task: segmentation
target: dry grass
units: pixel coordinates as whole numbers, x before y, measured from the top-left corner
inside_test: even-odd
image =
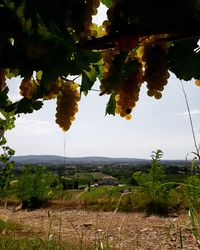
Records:
[[[150,250],[163,249],[161,250],[176,249],[181,249],[193,250],[198,249],[196,241],[192,233],[192,226],[189,218],[187,214],[181,214],[178,218],[153,216],[147,217],[141,213],[95,212],[82,211],[77,209],[71,210],[58,210],[40,209],[33,211],[19,211],[15,212],[10,209],[0,209],[0,219],[13,221],[13,222],[21,224],[25,228],[24,235],[30,238],[30,235],[25,232],[31,232],[45,240],[51,238],[58,242],[66,241],[73,245],[84,247],[92,244],[95,247],[91,249],[96,249],[97,246],[101,246],[105,249],[109,249],[109,246],[113,246],[116,249]],[[23,230],[21,230],[19,235],[23,235]]]

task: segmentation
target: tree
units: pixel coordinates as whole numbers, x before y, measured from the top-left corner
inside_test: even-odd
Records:
[[[95,81],[100,80],[99,90],[101,95],[108,94],[110,98],[106,108],[106,114],[117,114],[131,120],[131,113],[139,98],[139,92],[142,84],[147,83],[148,95],[158,99],[162,97],[162,93],[169,77],[169,72],[173,72],[179,79],[189,80],[196,79],[196,84],[200,86],[200,73],[199,69],[200,61],[198,42],[200,34],[200,5],[199,0],[170,0],[164,3],[154,0],[135,1],[127,0],[101,0],[103,4],[107,6],[107,18],[100,27],[92,23],[92,15],[96,15],[100,0],[79,0],[70,1],[52,0],[46,1],[14,0],[0,0],[0,111],[7,116],[0,119],[2,129],[8,129],[8,122],[14,119],[16,114],[25,113],[30,113],[41,108],[43,100],[57,98],[56,122],[65,132],[69,129],[77,111],[81,93],[87,94],[92,88]],[[23,98],[12,104],[8,97],[9,90],[6,84],[6,79],[21,76],[20,92]],[[81,84],[77,84],[75,79],[81,75]]]
[[[0,146],[3,152],[4,153],[0,154],[0,190],[1,194],[0,195],[2,198],[6,198],[7,196],[8,190],[10,186],[10,183],[12,179],[14,171],[14,162],[9,159],[14,155],[15,151],[5,144],[7,143],[7,142],[4,135],[0,141]],[[7,200],[5,200],[5,208],[7,205]]]
[[[25,208],[37,208],[47,201],[52,198],[52,188],[56,180],[56,176],[55,176],[50,172],[49,172],[45,166],[38,166],[34,167],[30,165],[26,165],[23,169],[21,176],[18,178],[17,187],[17,198],[22,202],[22,206]]]

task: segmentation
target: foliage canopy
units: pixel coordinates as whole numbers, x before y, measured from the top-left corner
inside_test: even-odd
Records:
[[[57,98],[57,106],[56,121],[63,130],[67,131],[75,118],[75,114],[78,110],[79,92],[87,94],[91,89],[96,80],[100,79],[100,96],[106,94],[111,96],[106,108],[106,114],[117,114],[131,120],[131,113],[139,98],[140,87],[143,83],[147,83],[148,95],[159,99],[169,77],[169,71],[174,73],[180,79],[186,80],[197,79],[196,84],[199,85],[200,73],[199,67],[200,63],[198,44],[200,33],[200,0],[170,0],[165,2],[154,0],[135,1],[127,0],[101,0],[101,3],[107,6],[107,18],[102,25],[98,26],[92,22],[92,16],[96,14],[99,6],[100,0],[46,0],[42,1],[18,0],[0,0],[0,110],[3,116],[0,120],[0,128],[7,129],[12,128],[13,117],[20,113],[30,113],[41,108],[43,100]],[[19,76],[22,78],[20,89],[22,99],[12,103],[8,97],[9,90],[6,84],[6,79]],[[81,84],[76,84],[72,77],[81,76]]]

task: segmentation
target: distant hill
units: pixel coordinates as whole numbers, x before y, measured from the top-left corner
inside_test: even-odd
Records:
[[[105,157],[99,156],[77,157],[66,157],[54,155],[28,155],[24,156],[15,156],[11,157],[11,160],[15,162],[19,166],[27,164],[38,165],[64,165],[62,164],[71,165],[93,165],[91,164],[98,165],[104,165],[109,164],[125,166],[130,165],[134,166],[151,164],[150,163],[151,159],[130,158],[123,158]],[[187,163],[186,162],[185,160],[161,160],[162,164],[166,165],[167,166],[183,166]],[[188,161],[188,164],[190,164],[190,161]]]
[[[76,163],[86,163],[125,163],[123,164],[130,163],[148,163],[151,161],[150,160],[134,158],[122,158],[102,157],[98,156],[78,157],[65,157],[54,155],[29,155],[25,156],[12,156],[11,160],[16,162],[17,163],[26,164],[24,163],[37,164],[60,164],[67,163],[65,164]]]

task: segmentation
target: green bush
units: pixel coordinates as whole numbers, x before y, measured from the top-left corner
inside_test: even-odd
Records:
[[[18,178],[17,193],[17,197],[22,203],[23,208],[36,208],[40,207],[43,203],[51,199],[52,195],[52,187],[56,188],[55,187],[55,183],[56,183],[55,179],[56,177],[51,172],[47,171],[46,167],[42,166],[33,167],[28,165],[23,168],[22,175]]]
[[[0,147],[3,151],[2,155],[1,153],[0,156],[0,165],[1,163],[0,172],[0,197],[2,198],[6,198],[8,195],[10,186],[10,182],[13,176],[14,168],[14,162],[12,161],[10,161],[11,156],[13,156],[15,152],[15,151],[8,146],[6,146],[7,141],[6,140],[4,136],[0,141]]]
[[[137,209],[145,211],[149,214],[154,213],[163,215],[168,213],[170,209],[169,202],[169,194],[167,186],[164,180],[165,175],[163,166],[161,164],[160,160],[163,154],[161,150],[151,152],[153,153],[151,157],[152,157],[151,165],[150,169],[148,173],[143,173],[140,171],[134,173],[132,177],[136,182],[139,187],[137,192],[141,195],[140,196],[141,203],[138,203],[138,198],[137,201]]]
[[[186,184],[184,189],[186,198],[187,199],[188,207],[193,207],[197,210],[200,211],[200,177],[198,176],[193,176],[195,175],[188,177],[186,181]]]
[[[130,192],[129,194],[125,194],[122,198],[119,204],[119,206],[118,211],[125,212],[133,212],[134,206],[134,198],[132,194]]]

